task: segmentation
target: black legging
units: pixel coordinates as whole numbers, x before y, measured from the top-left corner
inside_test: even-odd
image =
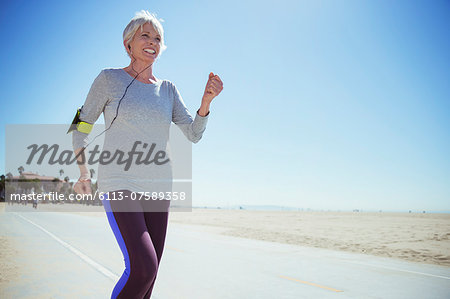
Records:
[[[130,199],[131,192],[127,190],[118,190],[105,194],[109,199],[118,198],[119,192],[123,192],[123,200],[119,201],[103,199],[103,203],[107,216],[110,225],[123,254],[125,263],[125,270],[114,288],[111,297],[112,299],[120,298],[133,299],[150,298],[156,278],[163,251],[168,221],[168,204],[164,203],[166,207],[165,212],[159,207],[156,212],[152,212],[147,203],[140,201]]]

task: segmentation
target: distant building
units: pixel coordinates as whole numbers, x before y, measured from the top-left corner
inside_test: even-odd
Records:
[[[39,180],[43,192],[47,192],[56,191],[60,189],[64,182],[64,181],[56,177],[52,176],[38,175],[40,174],[29,172],[22,172],[21,176],[12,176],[10,180],[5,183],[12,187],[17,191],[24,191],[28,187],[26,184],[28,180]]]

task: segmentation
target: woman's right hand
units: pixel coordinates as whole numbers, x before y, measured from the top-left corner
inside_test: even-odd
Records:
[[[91,183],[91,181],[89,177],[85,175],[81,175],[77,182],[74,186],[73,188],[76,193],[81,194],[92,194]]]

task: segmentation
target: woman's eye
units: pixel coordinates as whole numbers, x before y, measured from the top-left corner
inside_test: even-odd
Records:
[[[149,36],[149,35],[145,33],[140,36],[144,36],[148,38]],[[162,41],[160,40],[162,39],[158,37],[155,39],[159,41],[158,42]]]

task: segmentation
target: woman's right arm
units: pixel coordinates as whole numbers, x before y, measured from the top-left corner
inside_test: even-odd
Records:
[[[87,166],[85,162],[83,164],[83,161],[87,161],[86,160],[84,152],[85,148],[79,148],[74,151],[76,156],[77,156],[78,165],[80,170],[80,176],[76,184],[75,184],[73,188],[76,193],[81,194],[90,194],[92,193],[91,186],[90,173]]]
[[[99,117],[108,101],[109,97],[108,93],[109,89],[108,85],[108,81],[106,77],[105,70],[102,70],[98,76],[95,79],[89,91],[87,98],[80,111],[79,120],[93,125]],[[80,177],[74,187],[75,192],[85,194],[91,194],[90,177],[90,173],[86,161],[85,149],[88,144],[88,139],[89,133],[81,132],[75,129],[72,133],[72,144],[74,152],[77,157],[78,164],[80,171]]]

